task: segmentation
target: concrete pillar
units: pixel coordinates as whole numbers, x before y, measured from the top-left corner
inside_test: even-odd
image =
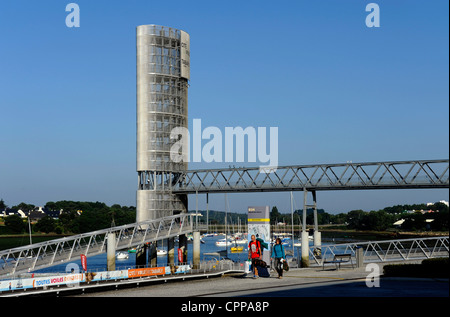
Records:
[[[167,262],[170,267],[173,267],[175,264],[175,243],[174,238],[169,238],[167,242],[168,244]]]
[[[314,220],[314,233],[313,237],[314,241],[314,246],[316,247],[320,247],[321,245],[321,234],[318,229],[318,225],[317,206],[317,202],[316,191],[312,191],[313,200]]]
[[[321,245],[321,232],[317,231],[314,231],[313,237],[314,241],[314,246],[316,247],[320,247]]]
[[[198,269],[200,266],[200,232],[198,231],[194,231],[193,234],[193,267],[194,269]]]
[[[357,268],[361,268],[363,267],[364,259],[364,249],[361,247],[357,247],[356,250],[356,266]]]
[[[148,246],[147,252],[148,254],[148,265],[152,267],[156,267],[157,265],[157,243],[156,241],[151,243]]]
[[[115,269],[116,248],[116,238],[115,233],[108,233],[107,238],[107,270],[110,271],[114,271]]]
[[[306,231],[302,231],[301,240],[301,267],[309,267],[309,247],[308,232]]]
[[[306,230],[306,217],[308,205],[307,204],[307,191],[308,190],[304,189],[304,197],[303,218],[302,224],[301,245],[301,267],[309,267],[309,246],[308,233]]]

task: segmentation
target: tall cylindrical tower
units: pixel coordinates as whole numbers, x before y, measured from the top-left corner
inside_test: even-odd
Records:
[[[189,34],[183,31],[168,27],[153,25],[143,25],[137,27],[136,33],[137,39],[137,164],[138,180],[136,221],[140,221],[158,218],[187,211],[187,196],[174,195],[171,191],[171,186],[181,173],[187,169],[187,162],[172,162],[170,153],[172,146],[177,140],[170,138],[170,133],[174,127],[188,128],[188,82],[190,78],[190,63],[189,55],[190,43]]]

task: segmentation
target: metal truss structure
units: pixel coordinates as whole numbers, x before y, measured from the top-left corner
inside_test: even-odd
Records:
[[[242,192],[287,191],[306,190],[310,191],[321,190],[347,190],[380,189],[436,188],[449,188],[449,159],[439,160],[395,161],[387,162],[353,163],[285,166],[274,168],[239,168],[192,170],[172,178],[172,189],[174,193],[182,194],[209,193]]]
[[[80,259],[82,253],[88,257],[103,253],[106,253],[107,237],[109,233],[116,233],[116,250],[126,249],[142,245],[146,243],[169,238],[185,234],[192,232],[194,228],[193,216],[185,213],[159,219],[130,224],[72,236],[48,241],[11,249],[0,251],[0,277],[37,270],[43,268]]]
[[[309,254],[312,265],[316,264],[322,266],[324,261],[333,259],[335,254],[350,254],[356,257],[356,252],[357,248],[363,248],[364,260],[365,263],[378,262],[400,261],[409,260],[416,260],[438,257],[449,257],[449,236],[443,237],[419,238],[378,241],[360,242],[320,246],[320,252],[318,252],[318,248],[313,246],[309,248]]]

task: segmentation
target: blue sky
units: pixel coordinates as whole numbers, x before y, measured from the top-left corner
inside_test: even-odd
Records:
[[[144,24],[159,24],[184,30],[191,35],[191,78],[189,94],[189,125],[195,117],[202,119],[202,126],[216,126],[223,130],[227,126],[279,127],[279,165],[449,158],[449,67],[448,0],[375,1],[380,7],[380,28],[368,28],[365,24],[367,0],[288,1],[75,1],[80,7],[80,28],[69,28],[65,26],[67,0],[30,1],[0,1],[0,196],[10,207],[23,201],[39,205],[49,201],[63,200],[102,201],[108,204],[134,205],[137,184],[136,161],[136,106],[135,27]],[[331,212],[346,212],[353,209],[376,210],[390,205],[448,200],[448,190],[395,190],[390,191],[326,192],[319,195],[319,207]],[[249,205],[277,205],[281,211],[289,211],[289,193],[267,194],[228,194],[230,210],[244,212]],[[210,209],[224,209],[224,195],[210,195]],[[230,165],[191,163],[190,169]],[[302,205],[302,193],[295,193],[296,207]],[[195,197],[190,197],[190,209],[195,208]],[[204,208],[204,195],[198,207]]]

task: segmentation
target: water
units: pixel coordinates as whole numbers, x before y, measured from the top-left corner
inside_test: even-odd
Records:
[[[202,238],[205,243],[200,244],[200,252],[201,250],[200,260],[209,260],[212,258],[204,255],[204,253],[209,253],[218,252],[226,248],[223,246],[216,246],[216,241],[224,238],[224,235],[217,235],[219,236],[207,237]],[[101,271],[105,271],[107,268],[106,254],[100,254],[100,255],[89,257],[87,259],[87,268],[89,272]],[[231,248],[235,244],[228,244],[228,258],[236,262],[242,262],[248,259],[248,244],[241,244],[237,246],[243,246],[243,251],[237,253],[231,252]],[[116,270],[135,268],[136,258],[136,253],[128,253],[130,258],[121,260],[116,259]],[[69,263],[64,263],[54,266],[34,271],[36,273],[44,273],[64,272],[74,265],[68,266]],[[165,266],[167,263],[167,255],[157,256],[157,266]],[[192,243],[188,243],[188,262],[192,264]],[[284,244],[286,252],[292,252],[292,245],[290,239],[287,244]],[[81,270],[81,261],[79,258],[78,260],[70,262],[76,264]],[[326,241],[322,240],[322,244],[325,245],[335,243],[332,241]],[[158,249],[167,249],[166,246],[158,244]],[[294,257],[297,257],[297,247],[294,247]],[[177,249],[175,249],[175,258],[177,254]],[[298,242],[297,238],[295,238],[294,243]],[[310,246],[312,245],[312,241],[310,241]]]

